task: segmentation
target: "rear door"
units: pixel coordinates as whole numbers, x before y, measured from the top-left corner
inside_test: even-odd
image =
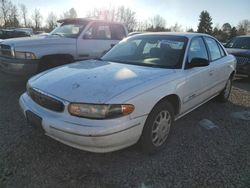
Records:
[[[115,25],[103,22],[93,22],[85,32],[83,36],[77,41],[77,50],[78,58],[81,59],[85,59],[96,58],[100,57],[113,46],[119,42],[125,35],[123,31],[123,33],[119,33],[119,24]]]
[[[227,80],[230,73],[228,73],[229,69],[228,64],[226,59],[226,55],[224,51],[220,45],[215,39],[208,37],[204,37],[210,56],[210,64],[212,68],[213,72],[210,74],[212,74],[211,78],[212,80],[212,84],[211,93],[214,94],[215,94],[221,91],[225,86]]]

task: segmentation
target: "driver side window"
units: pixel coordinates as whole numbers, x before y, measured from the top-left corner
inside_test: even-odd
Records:
[[[188,54],[188,63],[190,63],[193,58],[202,58],[208,60],[208,56],[207,52],[203,39],[201,37],[197,37],[197,38],[192,39],[189,49]]]

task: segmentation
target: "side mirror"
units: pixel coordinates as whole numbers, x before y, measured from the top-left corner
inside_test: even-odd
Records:
[[[193,58],[190,63],[187,64],[187,68],[200,67],[208,66],[209,65],[209,61],[207,59],[201,58]]]

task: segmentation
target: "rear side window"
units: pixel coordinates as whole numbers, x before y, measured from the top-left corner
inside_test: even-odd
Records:
[[[250,37],[235,37],[237,38],[233,38],[228,44],[227,42],[226,48],[230,48],[245,49],[250,49]]]
[[[212,61],[216,60],[222,57],[221,52],[217,43],[214,39],[206,37],[205,36],[205,40],[207,44],[209,52],[210,52],[211,58]]]
[[[85,39],[89,39],[104,40],[110,40],[111,38],[111,33],[110,26],[107,24],[103,23],[99,23],[97,24],[93,24],[88,30],[85,34],[84,37]]]
[[[197,38],[192,39],[188,53],[188,62],[192,62],[190,61],[194,58],[200,58],[207,59],[208,61],[208,56],[207,52],[203,39],[201,37],[197,37]]]
[[[224,50],[221,46],[221,45],[217,43],[219,47],[221,53],[221,57],[222,55],[223,57],[227,55],[226,54]]]
[[[119,24],[112,24],[110,25],[111,29],[111,35],[113,40],[121,40],[126,37],[126,34],[123,26]]]

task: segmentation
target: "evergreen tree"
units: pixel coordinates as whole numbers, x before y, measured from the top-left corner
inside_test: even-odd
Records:
[[[231,31],[230,32],[230,39],[237,36],[237,31],[236,27],[232,27]]]
[[[199,23],[197,32],[202,33],[212,34],[212,19],[210,15],[207,11],[202,11],[199,17]]]

